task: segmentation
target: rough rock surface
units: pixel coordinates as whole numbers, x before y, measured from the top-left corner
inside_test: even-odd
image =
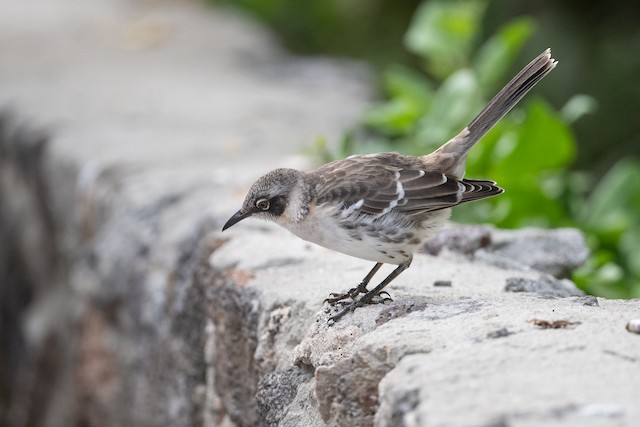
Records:
[[[369,95],[366,74],[353,65],[319,59],[295,60],[281,52],[267,33],[233,15],[186,2],[25,0],[0,4],[0,107],[15,111],[0,117],[0,426],[270,426],[575,425],[637,426],[640,418],[637,402],[640,339],[625,326],[640,313],[640,301],[611,301],[582,295],[567,281],[558,281],[579,262],[585,251],[580,235],[571,230],[506,232],[485,228],[453,228],[433,240],[434,255],[417,255],[413,265],[388,288],[395,301],[361,309],[331,325],[323,299],[358,282],[372,265],[301,241],[275,227],[247,220],[221,236],[220,225],[236,208],[252,179],[275,166],[301,166],[300,157],[289,155],[321,134],[333,138],[357,118]]]
[[[460,253],[493,264],[513,268],[531,268],[548,273],[552,276],[561,279],[570,277],[572,272],[586,261],[588,254],[584,237],[577,229],[562,229],[548,230],[536,228],[527,228],[519,230],[498,230],[489,226],[457,226],[444,228],[441,232],[427,243],[424,248],[425,252],[435,255],[444,250]]]
[[[321,302],[330,293],[351,287],[368,272],[369,264],[304,243],[284,231],[248,221],[230,232],[230,240],[212,254],[211,263],[217,269],[233,272],[232,276],[247,278],[240,287],[226,286],[214,292],[232,292],[241,300],[246,293],[264,312],[256,323],[259,346],[271,347],[272,366],[263,365],[267,381],[259,380],[257,395],[266,394],[262,384],[270,385],[278,377],[278,389],[288,392],[283,409],[269,412],[270,419],[287,426],[299,425],[303,412],[306,425],[372,425],[381,426],[464,425],[632,425],[640,416],[631,391],[640,385],[640,380],[629,374],[639,360],[640,342],[624,327],[638,309],[639,301],[613,301],[584,296],[568,281],[551,279],[546,272],[501,267],[446,251],[438,256],[417,255],[411,267],[389,286],[394,302],[359,309],[334,324],[327,321],[331,311]],[[432,286],[442,279],[451,280],[451,287]],[[235,360],[237,372],[247,362]],[[310,387],[316,392],[309,398]],[[293,389],[299,392],[292,400]]]

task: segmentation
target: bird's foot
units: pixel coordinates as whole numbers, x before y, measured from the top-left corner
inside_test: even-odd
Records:
[[[346,314],[355,310],[356,308],[374,304],[383,304],[389,301],[393,301],[389,294],[385,290],[378,293],[368,292],[363,296],[357,300],[352,298],[352,301],[344,301],[340,300],[331,305],[339,305],[343,308],[338,313],[330,317],[329,320],[334,322],[338,320]]]
[[[380,298],[377,301],[375,300],[374,299],[372,303],[378,304],[379,303],[392,302],[393,300],[388,292],[384,291],[381,291],[375,296]],[[387,296],[382,296],[385,295]]]
[[[325,299],[324,302],[328,302],[330,305],[343,304],[349,304],[343,300],[348,299],[355,300],[356,297],[361,294],[367,294],[368,291],[366,287],[368,285],[362,281],[359,285],[342,294],[340,293],[331,293],[329,298]]]

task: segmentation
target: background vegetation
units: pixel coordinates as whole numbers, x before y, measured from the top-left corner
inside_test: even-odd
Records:
[[[330,150],[322,139],[316,142],[315,151],[324,161],[358,152],[390,150],[419,155],[432,150],[457,133],[520,67],[550,45],[561,65],[504,119],[471,151],[466,174],[471,177],[496,179],[507,190],[504,195],[485,203],[467,205],[456,210],[453,218],[462,222],[490,222],[506,229],[531,225],[547,227],[575,226],[585,231],[593,256],[573,279],[589,293],[610,297],[640,297],[640,164],[636,158],[640,151],[640,127],[637,107],[640,103],[640,5],[632,2],[526,2],[522,0],[413,1],[315,0],[225,0],[249,11],[273,26],[288,47],[299,53],[356,57],[367,60],[379,70],[382,101],[365,113],[356,131],[346,135],[337,148]]]

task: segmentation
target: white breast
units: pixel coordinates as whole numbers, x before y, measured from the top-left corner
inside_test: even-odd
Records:
[[[300,222],[278,221],[280,225],[286,228],[299,237],[303,239],[333,250],[359,258],[381,263],[400,264],[410,259],[412,255],[446,220],[451,212],[447,209],[433,212],[428,218],[423,221],[421,227],[416,227],[393,212],[375,219],[360,215],[351,215],[343,220],[351,227],[347,228],[342,226],[336,209],[325,207],[319,207],[312,210]]]

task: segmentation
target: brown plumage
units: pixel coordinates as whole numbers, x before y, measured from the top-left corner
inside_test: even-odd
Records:
[[[363,199],[362,207],[358,209],[362,214],[377,215],[393,209],[413,216],[500,194],[503,190],[496,186],[495,182],[486,180],[459,180],[448,176],[441,172],[426,170],[421,159],[396,153],[382,153],[373,155],[353,156],[346,159],[332,162],[318,168],[314,173],[318,178],[316,203],[321,204],[339,202],[347,208]]]

